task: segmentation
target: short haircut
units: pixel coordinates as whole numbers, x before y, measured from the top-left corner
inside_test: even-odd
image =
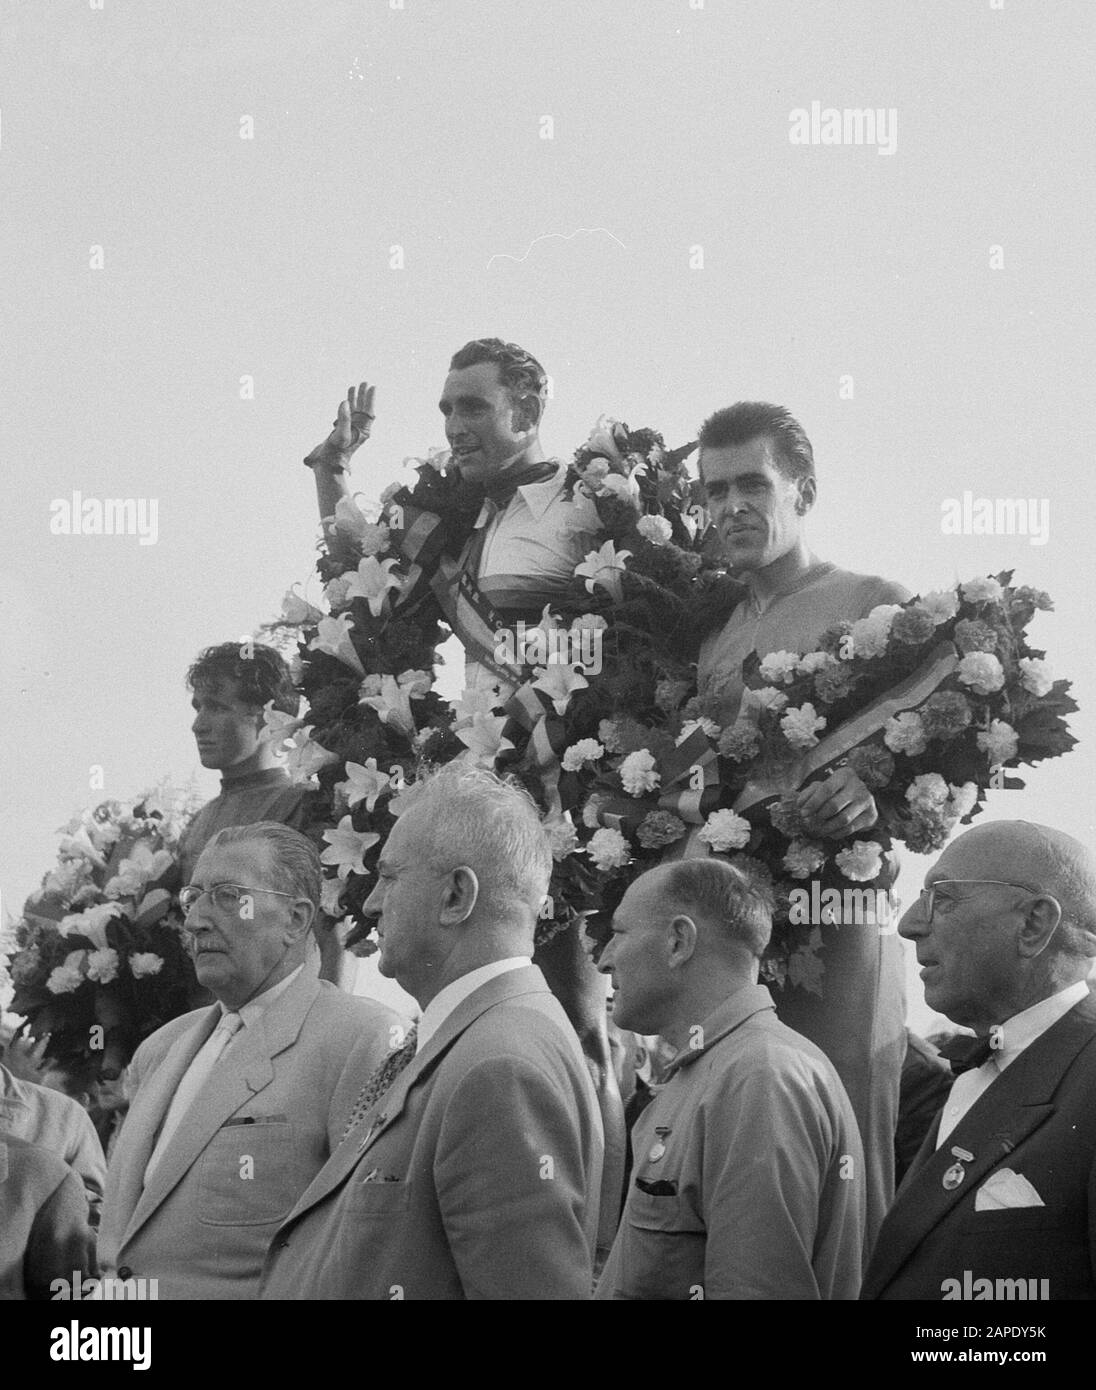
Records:
[[[272,700],[276,710],[294,717],[298,713],[299,700],[286,662],[274,648],[260,643],[227,642],[203,649],[186,673],[186,686],[191,691],[210,686],[223,679],[232,679],[238,684],[241,701],[261,708]]]
[[[1049,874],[1043,888],[1059,900],[1062,910],[1062,920],[1051,943],[1051,948],[1064,955],[1082,958],[1096,957],[1096,880],[1088,862],[1063,853],[1060,846],[1044,836],[1042,847],[1048,863]]]
[[[727,939],[745,947],[759,959],[767,947],[771,934],[774,903],[770,887],[760,876],[749,869],[719,858],[709,857],[681,860],[671,865],[661,886],[662,899],[675,911],[691,915],[695,914],[719,923]]]
[[[446,873],[462,863],[476,870],[483,899],[497,910],[516,900],[539,912],[547,892],[553,865],[551,849],[534,802],[522,788],[497,777],[493,772],[461,762],[453,762],[426,776],[408,790],[406,810],[422,811],[425,817],[423,854],[437,871]]]
[[[757,437],[767,437],[772,441],[774,461],[786,477],[797,482],[816,477],[812,446],[801,425],[784,407],[762,402],[741,402],[714,412],[700,428],[701,473],[703,451],[746,444]]]
[[[459,370],[484,363],[494,363],[498,368],[500,381],[507,389],[515,402],[523,395],[531,394],[542,400],[546,399],[548,378],[542,366],[533,356],[518,345],[494,337],[469,341],[452,356],[449,370]]]
[[[297,898],[305,898],[319,910],[321,894],[322,869],[319,853],[315,845],[300,832],[279,822],[263,821],[223,829],[212,836],[202,851],[234,845],[253,843],[266,848],[268,883],[249,885],[256,887],[269,887]]]

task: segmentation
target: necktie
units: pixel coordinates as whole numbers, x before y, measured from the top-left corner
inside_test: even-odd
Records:
[[[994,1055],[996,1050],[993,1046],[991,1034],[983,1038],[970,1038],[966,1036],[959,1036],[949,1040],[940,1046],[938,1052],[948,1061],[953,1073],[958,1076],[967,1071],[980,1067]]]
[[[145,1170],[146,1185],[186,1112],[195,1099],[235,1034],[244,1025],[240,1013],[226,1012],[202,1047],[181,1079],[166,1114],[156,1143]]]
[[[417,1025],[413,1025],[409,1031],[402,1047],[391,1053],[369,1078],[359,1093],[342,1136],[343,1141],[361,1120],[387,1092],[396,1078],[416,1055]]]

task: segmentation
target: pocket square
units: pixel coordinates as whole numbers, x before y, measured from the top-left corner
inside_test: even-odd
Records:
[[[1045,1204],[1034,1187],[1023,1175],[1006,1168],[997,1171],[977,1190],[975,1202],[975,1211],[982,1211],[1039,1207]]]
[[[647,1180],[637,1176],[634,1183],[638,1189],[652,1196],[677,1196],[677,1182],[670,1180]]]

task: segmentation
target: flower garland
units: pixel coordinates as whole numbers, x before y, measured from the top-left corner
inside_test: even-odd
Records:
[[[181,932],[183,916],[166,884],[175,885],[179,839],[196,806],[194,800],[162,787],[132,803],[108,800],[74,818],[62,829],[58,865],[44,876],[41,887],[27,899],[7,964],[13,985],[12,1012],[27,1019],[26,1030],[33,1039],[45,1040],[44,1055],[62,1065],[92,1066],[99,1077],[118,1075],[144,1037],[193,1006],[199,989]]]

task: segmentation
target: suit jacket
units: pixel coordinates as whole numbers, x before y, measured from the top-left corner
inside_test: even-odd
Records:
[[[865,1280],[862,1299],[1018,1298],[1015,1280],[1048,1280],[1046,1294],[1052,1299],[1096,1299],[1096,1001],[1091,993],[1033,1043],[986,1089],[939,1148],[935,1148],[940,1116],[933,1124],[883,1226]],[[1045,1204],[977,1210],[977,1193],[991,1176],[1005,1169],[1023,1176]],[[975,1157],[958,1162],[964,1177],[951,1189],[944,1187],[944,1175],[957,1164],[956,1147]],[[1038,1283],[1023,1290],[1030,1297],[1043,1297],[1044,1291]]]
[[[85,1109],[75,1100],[55,1090],[17,1078],[6,1068],[0,1065],[0,1135],[9,1134],[53,1152],[75,1171],[83,1184],[94,1222],[98,1220],[106,1173],[106,1161],[93,1122]]]
[[[270,1246],[261,1297],[320,1299],[585,1299],[591,1292],[603,1150],[601,1121],[594,1090],[576,1035],[538,968],[529,965],[489,980],[461,1002],[337,1151],[297,1204]]]
[[[0,1141],[0,1300],[49,1299],[53,1280],[64,1280],[69,1298],[74,1273],[79,1278],[95,1272],[94,1239],[89,1225],[87,1200],[78,1175],[56,1154],[41,1146],[9,1136]]]
[[[386,1055],[405,1025],[395,1013],[378,1003],[353,997],[316,978],[314,966],[307,966],[255,1024],[238,1034],[194,1099],[145,1187],[144,1172],[173,1094],[184,1072],[221,1017],[220,1006],[197,1010],[171,1021],[143,1043],[134,1058],[138,1086],[109,1165],[99,1252],[104,1273],[159,1279],[159,1298],[211,1299],[254,1298],[269,1238],[337,1144],[354,1098],[364,1081]]]

